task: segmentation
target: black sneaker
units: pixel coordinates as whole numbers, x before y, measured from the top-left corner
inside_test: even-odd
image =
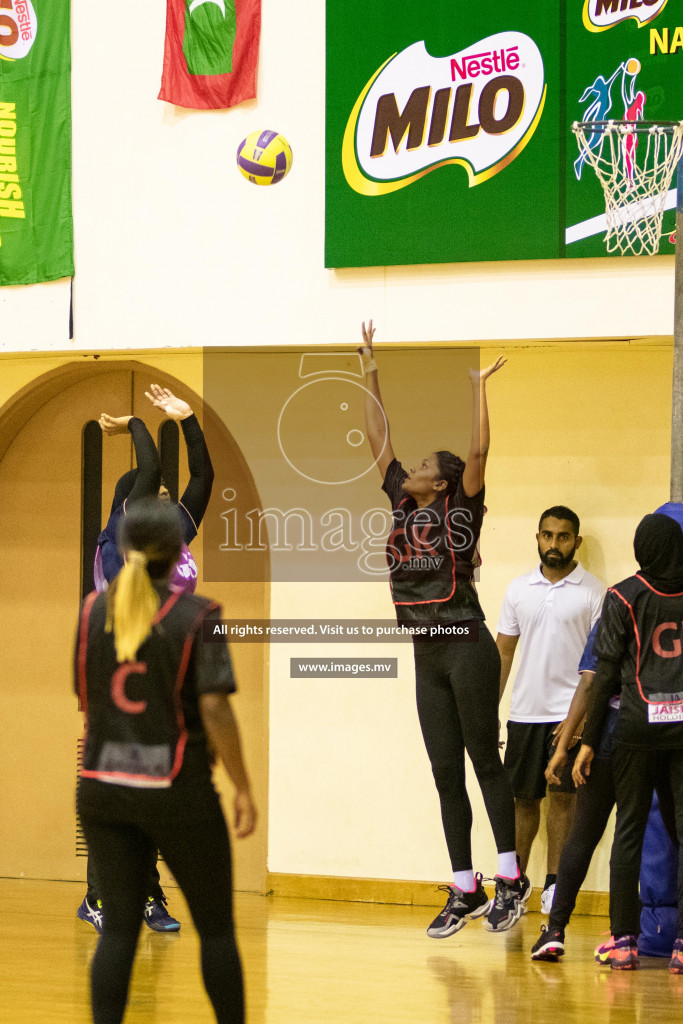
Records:
[[[483,926],[491,931],[501,932],[514,926],[526,911],[526,903],[531,895],[532,887],[530,881],[524,873],[520,873],[519,879],[513,880],[496,875],[494,879],[496,890],[491,909]]]
[[[471,892],[466,892],[453,885],[438,886],[440,890],[448,892],[449,896],[442,912],[436,917],[427,930],[428,937],[437,938],[446,938],[464,927],[467,921],[484,915],[487,911],[491,902],[485,891],[482,882],[482,874],[476,874],[476,889]]]
[[[556,962],[565,953],[564,944],[564,931],[560,929],[551,929],[542,924],[540,937],[532,948],[531,953],[531,959],[538,960]]]

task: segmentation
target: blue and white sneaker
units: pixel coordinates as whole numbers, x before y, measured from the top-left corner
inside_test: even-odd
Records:
[[[149,897],[145,905],[144,912],[144,919],[149,928],[155,931],[162,932],[176,932],[180,930],[181,926],[180,922],[172,917],[168,912],[166,908],[166,898],[162,893],[158,898]]]
[[[95,901],[94,905],[90,904],[86,895],[77,911],[77,917],[81,920],[92,925],[99,935],[103,930],[103,918],[102,903],[99,899]]]

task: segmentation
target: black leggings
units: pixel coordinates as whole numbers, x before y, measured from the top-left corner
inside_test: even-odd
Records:
[[[604,832],[616,800],[613,769],[611,759],[595,757],[591,764],[590,773],[585,784],[577,787],[576,805],[571,829],[561,853],[553,902],[548,925],[549,929],[565,930],[575,906],[576,898],[586,876],[594,852]]]
[[[500,675],[500,657],[494,640],[482,621],[478,643],[415,641],[416,686],[419,721],[440,799],[443,825],[453,871],[469,870],[472,866],[471,845],[472,811],[466,789],[465,770],[465,750],[471,759],[482,793],[498,852],[509,852],[515,849],[514,800],[498,749],[498,710]]]
[[[159,873],[157,867],[157,849],[151,849],[149,853],[149,859],[146,872],[147,882],[146,889],[148,898],[158,900],[163,897],[163,891],[161,887]],[[87,863],[87,890],[86,897],[92,907],[100,897],[96,870],[92,856],[88,854]]]
[[[639,934],[640,916],[638,898],[638,885],[643,841],[654,788],[658,789],[661,806],[662,802],[662,783],[668,783],[670,787],[675,825],[679,848],[678,873],[678,936],[683,938],[683,750],[635,750],[616,744],[613,756],[617,805],[617,815],[610,867],[610,913],[612,932],[615,937]],[[662,817],[669,830],[670,814],[663,812]]]
[[[120,1024],[124,1016],[130,979],[147,894],[147,874],[151,850],[159,849],[184,895],[200,938],[203,981],[219,1024],[244,1024],[244,1001],[241,965],[234,932],[232,906],[230,842],[218,799],[211,786],[189,790],[186,797],[168,790],[111,792],[125,789],[89,780],[81,780],[78,796],[78,809],[87,844],[96,866],[98,885],[104,909],[104,927],[91,965],[91,997],[94,1024]]]
[[[612,756],[596,757],[592,760],[590,772],[585,785],[577,787],[576,807],[571,830],[564,845],[560,860],[554,897],[548,925],[549,930],[566,928],[575,906],[577,896],[588,871],[593,854],[603,835],[616,800],[615,779]],[[669,778],[659,771],[654,780],[663,821],[672,840],[676,842],[675,814]],[[628,917],[629,925],[633,927],[640,912],[636,883],[636,896],[632,892],[623,898],[631,900],[631,907],[622,909]],[[646,804],[646,822],[652,800],[652,790]],[[639,928],[635,927],[628,934],[638,934]],[[638,874],[640,867],[640,851],[637,861]]]

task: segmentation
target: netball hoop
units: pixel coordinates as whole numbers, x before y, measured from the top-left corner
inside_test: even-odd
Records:
[[[608,252],[626,255],[648,255],[657,253],[660,241],[662,220],[673,175],[683,153],[683,122],[607,121],[575,122],[572,126],[582,158],[593,167],[604,192],[607,230],[605,237]]]

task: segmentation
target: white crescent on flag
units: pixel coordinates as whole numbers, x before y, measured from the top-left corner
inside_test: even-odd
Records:
[[[193,0],[189,8],[189,13],[192,14],[200,5],[207,3],[214,3],[221,11],[224,18],[226,13],[224,0]]]

